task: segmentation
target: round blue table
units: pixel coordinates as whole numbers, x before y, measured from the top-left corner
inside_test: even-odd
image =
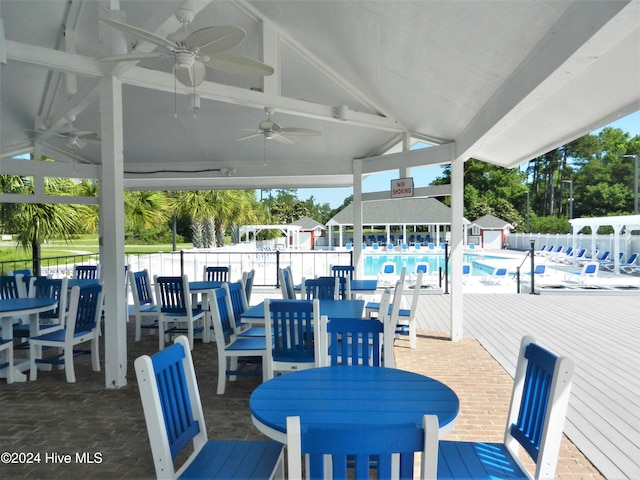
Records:
[[[302,425],[325,424],[394,424],[414,422],[421,427],[423,414],[434,414],[438,416],[440,438],[452,430],[459,410],[459,400],[456,394],[446,385],[434,379],[414,373],[390,368],[362,366],[337,366],[316,368],[285,374],[261,384],[250,396],[250,409],[254,425],[264,434],[282,443],[286,443],[286,416],[300,416]]]

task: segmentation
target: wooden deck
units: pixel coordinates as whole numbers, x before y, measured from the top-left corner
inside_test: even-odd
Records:
[[[464,335],[475,338],[513,377],[520,338],[526,334],[533,335],[540,344],[559,354],[571,357],[577,364],[565,429],[565,433],[570,439],[607,479],[640,479],[640,295],[626,296],[585,295],[473,294],[464,294]],[[446,295],[423,295],[420,300],[416,315],[418,328],[449,333],[449,309],[450,297]]]

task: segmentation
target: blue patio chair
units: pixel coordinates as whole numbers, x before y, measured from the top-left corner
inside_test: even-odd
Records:
[[[144,355],[135,359],[135,369],[157,478],[170,479],[180,478],[241,479],[284,479],[283,445],[274,441],[209,441],[188,339],[180,335],[172,346],[151,356]],[[175,461],[187,446],[192,450],[184,462],[176,470]]]
[[[242,277],[242,282],[244,286],[246,301],[249,306],[255,277],[255,271],[253,268],[252,270],[243,272]]]
[[[303,279],[302,286],[302,295],[304,299],[309,300],[317,299],[330,300],[335,300],[340,298],[340,278],[332,276],[324,276],[313,279]]]
[[[379,244],[377,242],[373,242],[372,245],[372,249],[377,251],[379,248]]]
[[[393,262],[383,262],[381,269],[377,276],[377,281],[379,286],[392,286],[397,281],[398,275],[397,277],[396,264]]]
[[[335,318],[328,322],[326,316],[322,316],[320,322],[320,335],[324,338],[321,344],[321,356],[326,349],[329,361],[325,363],[331,366],[344,365],[356,365],[383,366],[384,325],[380,319],[345,318]]]
[[[391,243],[387,243],[386,248],[387,251],[393,251],[394,249],[394,245]]]
[[[462,268],[462,273],[463,283],[465,283],[468,281],[472,274],[472,263],[468,263],[464,262]]]
[[[296,295],[290,267],[280,268],[278,272],[279,281],[283,299],[296,299]]]
[[[67,383],[72,383],[76,381],[73,359],[80,354],[91,353],[93,371],[100,371],[99,348],[99,323],[102,311],[103,288],[99,283],[81,288],[75,285],[71,290],[68,313],[64,327],[51,332],[47,331],[42,334],[29,339],[30,349],[30,381],[37,380],[38,364],[64,365]],[[52,357],[42,358],[42,347],[52,347],[62,350],[61,354]],[[74,346],[91,341],[90,351],[82,350],[74,350]]]
[[[345,299],[351,299],[351,281],[354,275],[354,267],[351,265],[333,265],[331,268],[331,272],[332,276],[341,278],[340,279],[339,287],[340,291],[340,298]]]
[[[286,423],[287,439],[287,462],[289,478],[302,479],[302,463],[305,458],[306,479],[344,479],[348,478],[363,479],[375,478],[380,479],[436,479],[436,462],[438,447],[438,418],[434,415],[425,415],[421,426],[414,423],[385,426],[366,424],[354,424],[340,425],[330,424],[312,428],[305,427],[300,417],[287,417]],[[422,452],[421,470],[419,476],[414,475],[415,464],[414,460],[415,452]]]
[[[437,479],[484,478],[488,479],[511,478],[521,478],[550,479],[554,478],[573,377],[574,366],[573,361],[565,357],[559,357],[536,344],[533,337],[527,336],[522,339],[514,380],[511,402],[502,443],[482,442],[439,441]],[[519,459],[520,446],[535,463],[535,472],[532,477]]]
[[[415,319],[419,297],[424,281],[425,273],[419,270],[412,286],[408,287],[414,289],[411,302],[409,309],[399,308],[397,315],[397,324],[395,330],[395,336],[409,336],[410,348],[414,349],[417,348],[417,329]],[[393,310],[390,314],[393,315]]]
[[[6,379],[8,385],[14,382],[14,363],[13,356],[14,358],[13,339],[4,339],[0,337],[0,353],[5,351],[5,359],[0,358],[0,369],[6,368]]]
[[[345,248],[347,251],[351,251],[353,247],[351,242],[349,242],[345,244]]]
[[[416,242],[415,244],[414,242],[414,249],[416,250],[420,250],[421,248],[421,244],[420,242]]]
[[[267,355],[266,340],[264,336],[250,337],[236,337],[236,321],[234,317],[232,304],[229,295],[229,285],[225,283],[223,287],[212,291],[210,308],[213,328],[216,340],[218,359],[218,373],[217,394],[224,394],[226,387],[226,380],[235,381],[238,375],[263,375],[263,381],[267,380],[267,373],[264,367],[267,363]]]
[[[154,299],[153,292],[148,271],[147,269],[137,272],[129,271],[129,278],[134,305],[135,327],[135,341],[140,341],[142,329],[151,330],[156,330],[159,328],[158,319],[158,308]]]
[[[264,301],[265,313],[265,322],[266,344],[271,347],[271,351],[267,355],[267,378],[273,378],[275,374],[316,367],[320,358],[320,343],[315,340],[319,338],[319,300],[284,300],[268,299]]]
[[[203,277],[203,281],[214,282],[229,282],[229,266],[204,266]]]
[[[231,307],[231,311],[234,317],[235,333],[236,337],[265,337],[265,330],[263,326],[252,326],[246,323],[242,322],[241,316],[248,308],[248,304],[242,282],[238,281],[239,282],[228,283],[224,283],[222,287],[227,290],[227,297],[229,300]]]
[[[208,333],[206,328],[206,309],[193,308],[191,301],[191,295],[187,276],[155,276],[154,279],[156,294],[156,300],[159,311],[158,321],[159,329],[159,350],[165,349],[165,336],[175,334],[186,333],[191,347],[193,348],[195,334],[202,333],[204,342],[208,340]]]
[[[99,279],[100,275],[100,265],[75,265],[73,272],[73,278],[78,279],[90,279],[95,280]]]
[[[17,280],[15,276],[11,275],[5,276],[0,276],[0,299],[10,299],[19,298],[19,293]]]
[[[545,276],[547,272],[547,268],[546,264],[536,264],[534,268],[534,275],[537,277]],[[527,275],[531,275],[531,272],[526,272]]]
[[[29,298],[49,298],[59,301],[55,309],[39,313],[38,318],[38,332],[43,333],[63,328],[64,326],[67,314],[68,292],[68,278],[52,279],[45,277],[31,277],[29,289]],[[14,327],[14,336],[23,337],[29,337],[29,325],[22,325],[18,327]]]

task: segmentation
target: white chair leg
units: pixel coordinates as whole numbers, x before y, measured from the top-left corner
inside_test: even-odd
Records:
[[[233,371],[237,371],[238,367],[238,357],[231,357],[230,360],[230,370]],[[235,375],[230,375],[229,378],[230,381],[235,381],[237,380],[237,376]]]
[[[73,347],[65,348],[64,354],[65,370],[66,378],[68,383],[75,383],[76,381],[74,368],[73,353]]]
[[[14,353],[13,348],[10,343],[9,346],[6,350],[5,349],[7,358],[8,364],[6,368],[6,380],[7,384],[11,384],[15,381],[14,374],[14,362],[13,357]]]
[[[136,314],[135,319],[136,324],[135,329],[135,341],[140,341],[141,339],[141,316]]]
[[[99,355],[99,344],[98,337],[94,337],[91,342],[92,367],[93,371],[100,371],[101,369]]]
[[[411,321],[409,325],[410,349],[416,349],[417,347],[417,334],[416,330],[415,321]]]
[[[160,318],[159,325],[159,350],[163,350],[165,347],[165,325],[164,321]]]
[[[30,357],[30,381],[35,381],[37,378],[37,367],[36,360],[38,357],[36,356],[37,348],[33,343],[31,343],[30,348],[29,359]]]
[[[219,358],[219,370],[218,377],[217,394],[221,395],[225,393],[226,385],[226,372],[227,360],[226,358],[222,359]]]

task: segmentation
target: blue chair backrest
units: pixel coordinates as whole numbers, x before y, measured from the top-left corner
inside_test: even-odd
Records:
[[[419,273],[421,272],[425,274],[428,273],[428,264],[424,263],[418,263],[416,267],[416,272],[414,273]]]
[[[205,276],[204,280],[206,281],[227,282],[229,274],[229,268],[225,266],[209,266],[205,268]]]
[[[463,264],[463,275],[470,275],[471,271],[471,265],[469,264]]]
[[[200,431],[199,423],[194,419],[183,364],[185,353],[184,347],[177,343],[151,356],[157,386],[172,458],[175,459],[178,454]]]
[[[326,299],[331,300],[335,299],[336,292],[335,289],[335,277],[317,277],[319,278],[306,280],[304,286],[305,290],[304,294],[306,300],[319,299]]]
[[[503,267],[499,267],[501,268],[496,268],[495,273],[494,271],[494,276],[506,276],[507,274],[507,269]]]
[[[248,271],[246,276],[245,287],[245,294],[247,301],[247,303],[250,299],[252,291],[253,284],[255,276],[255,270],[251,269],[253,270]]]
[[[156,283],[158,287],[160,295],[160,298],[156,299],[162,312],[173,314],[186,314],[186,305],[184,283],[183,277],[157,277]]]
[[[637,253],[633,253],[629,258],[626,263],[629,265],[634,264],[636,260],[638,255]]]
[[[604,261],[608,260],[608,259],[610,255],[610,251],[605,251],[602,255],[598,260],[600,261]]]
[[[18,298],[18,289],[16,280],[15,276],[0,276],[0,299],[11,299]]]
[[[226,342],[235,333],[235,320],[233,316],[233,312],[229,311],[227,300],[227,294],[224,288],[214,289],[216,304],[223,334]],[[223,348],[220,345],[219,348]]]
[[[528,361],[524,384],[523,396],[517,421],[510,426],[510,433],[536,462],[544,432],[544,423],[549,401],[555,365],[558,357],[547,350],[534,343],[527,345],[525,357]]]
[[[75,332],[82,332],[89,331],[96,327],[97,323],[97,310],[103,306],[99,304],[100,295],[102,288],[101,284],[97,284],[80,288],[80,293],[79,297],[75,323]]]
[[[313,300],[270,300],[269,307],[272,319],[273,337],[273,360],[280,361],[300,362],[305,361],[315,362],[313,316]]]
[[[597,264],[586,264],[584,268],[584,275],[593,274],[597,271]]]
[[[417,250],[421,248],[421,244],[418,242],[417,242],[414,244],[414,248]]]
[[[542,275],[543,274],[546,272],[546,265],[540,264],[542,265],[536,265],[534,270],[534,274]]]
[[[97,279],[98,275],[98,265],[75,265],[75,278],[80,279]]]
[[[341,365],[358,365],[381,366],[381,338],[384,331],[384,326],[381,321],[374,319],[348,318],[337,318],[327,322],[327,331],[329,342],[329,355],[332,366]]]
[[[345,277],[345,278],[349,277],[353,278],[354,267],[350,265],[333,265],[331,269],[332,276]]]
[[[391,274],[395,273],[395,265],[393,264],[385,264],[383,267],[383,272],[381,273],[387,274]]]
[[[34,291],[33,296],[36,298],[49,298],[57,300],[59,302],[55,309],[50,311],[42,312],[39,314],[39,318],[60,318],[59,310],[61,303],[62,295],[67,295],[67,284],[61,279],[49,279],[45,277],[35,279],[33,285]],[[66,304],[66,302],[62,302],[62,306]]]
[[[392,478],[392,455],[399,452],[399,479],[412,479],[414,468],[414,452],[422,451],[424,442],[424,431],[414,423],[389,426],[361,425],[330,425],[314,428],[305,428],[303,422],[301,432],[301,452],[308,456],[309,478],[316,479],[325,478],[325,467],[324,454],[331,454],[332,478],[342,479],[351,478],[347,476],[347,470],[353,468],[355,479],[370,478],[370,469],[376,470],[374,478]]]
[[[133,273],[135,287],[139,300],[140,305],[148,305],[153,303],[152,298],[148,273],[145,269],[144,271],[136,272]]]
[[[240,315],[245,312],[245,305],[243,295],[243,287],[242,282],[236,282],[232,283],[227,284],[229,295],[231,302],[236,325],[240,325],[241,323]]]

